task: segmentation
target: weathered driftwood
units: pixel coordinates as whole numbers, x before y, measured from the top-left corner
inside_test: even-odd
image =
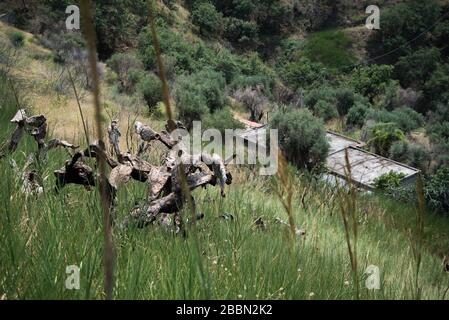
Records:
[[[96,177],[93,169],[81,161],[78,161],[83,157],[83,153],[77,152],[71,159],[66,161],[64,167],[59,170],[53,171],[56,178],[56,187],[58,190],[62,188],[68,184],[76,184],[84,186],[88,190],[92,187],[96,185]]]
[[[31,195],[41,194],[43,190],[42,182],[37,171],[30,168],[37,158],[39,160],[45,159],[49,150],[59,147],[74,149],[78,148],[78,147],[66,141],[57,139],[52,139],[47,144],[45,140],[47,132],[47,127],[45,115],[37,115],[28,117],[24,109],[19,109],[11,120],[11,122],[16,124],[16,127],[12,134],[10,139],[0,151],[0,158],[13,153],[17,148],[24,133],[27,133],[33,137],[37,143],[38,149],[36,155],[30,154],[24,167],[19,169],[17,165],[13,159],[10,159],[12,167],[20,178],[22,185],[21,191],[28,196]]]
[[[108,129],[108,137],[114,152],[116,156],[122,155],[121,154],[119,144],[119,140],[121,136],[121,134],[118,127],[118,121],[116,120],[112,120],[111,123],[110,127]]]
[[[175,139],[165,131],[158,133],[147,126],[137,123],[136,126],[136,133],[139,134],[142,140],[148,142],[158,140],[162,142],[169,150],[163,166],[156,167],[152,167],[149,173],[148,178],[149,188],[147,200],[144,205],[135,207],[121,225],[125,227],[133,223],[140,227],[153,223],[161,214],[164,218],[166,214],[175,213],[175,222],[178,226],[182,226],[181,216],[177,214],[181,211],[186,201],[182,186],[180,174],[184,174],[186,178],[187,188],[191,191],[201,186],[214,185],[219,184],[221,188],[221,195],[225,196],[224,188],[225,184],[231,184],[232,180],[232,176],[226,171],[226,163],[217,155],[211,155],[204,153],[196,155],[187,154],[180,138]],[[176,122],[176,128],[184,128],[180,122]],[[192,197],[192,203],[195,203]]]
[[[25,125],[26,115],[25,110],[21,109],[14,115],[14,116],[10,121],[11,123],[15,123],[17,127],[16,128],[13,132],[11,136],[10,140],[8,143],[4,144],[0,150],[0,159],[8,154],[12,153],[16,150],[25,130]]]
[[[106,182],[108,190],[109,202],[112,206],[110,214],[115,215],[117,189],[132,179],[149,184],[148,195],[143,205],[134,208],[122,225],[126,226],[132,223],[142,226],[152,223],[161,215],[174,214],[173,220],[177,230],[182,229],[182,219],[180,212],[186,202],[180,175],[184,175],[187,187],[191,191],[199,187],[220,184],[222,196],[225,196],[224,185],[232,183],[232,177],[226,170],[227,161],[223,161],[219,156],[206,154],[191,155],[186,152],[181,137],[174,137],[169,133],[177,129],[185,129],[181,122],[172,122],[166,125],[167,131],[157,132],[150,127],[137,122],[135,126],[136,131],[145,145],[140,147],[137,156],[129,152],[122,153],[119,142],[121,136],[117,121],[113,120],[108,130],[108,136],[111,147],[111,155],[107,151],[101,141],[91,145],[84,150],[77,152],[67,161],[61,169],[54,171],[56,179],[56,191],[68,184],[82,185],[89,190],[100,182],[94,169],[84,162],[86,158],[104,159],[112,169]],[[45,116],[41,115],[29,117],[21,109],[11,121],[17,125],[8,146],[8,152],[14,151],[20,141],[21,136],[26,132],[33,136],[38,146],[38,157],[52,149],[60,146],[76,150],[78,147],[66,141],[55,139],[45,142],[47,128]],[[149,143],[158,140],[167,147],[168,153],[162,166],[154,166],[142,159],[142,154],[148,150]],[[35,171],[24,171],[24,185],[27,191],[39,190]],[[195,203],[192,196],[191,201]]]
[[[79,147],[62,140],[56,139],[50,140],[47,144],[45,141],[47,129],[46,119],[44,115],[36,115],[28,117],[24,109],[19,109],[11,120],[11,122],[17,125],[11,136],[10,140],[6,145],[8,147],[3,147],[0,151],[0,158],[12,153],[16,150],[25,132],[32,136],[35,140],[38,146],[38,158],[44,158],[49,150],[60,146],[66,148],[75,149]]]

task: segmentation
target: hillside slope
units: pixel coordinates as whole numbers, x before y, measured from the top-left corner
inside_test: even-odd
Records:
[[[234,181],[226,190],[226,198],[220,197],[219,190],[212,188],[195,190],[194,195],[198,213],[204,213],[204,219],[197,221],[195,230],[188,221],[189,213],[183,212],[189,237],[183,238],[166,225],[156,224],[142,229],[113,227],[115,258],[114,297],[118,299],[291,299],[448,299],[449,275],[446,269],[449,244],[449,222],[447,218],[430,212],[425,214],[425,225],[422,236],[418,231],[415,203],[402,202],[377,194],[357,194],[354,204],[354,225],[358,233],[351,244],[357,243],[357,268],[353,269],[348,251],[342,214],[347,213],[344,209],[351,201],[346,192],[328,186],[291,166],[281,168],[280,176],[262,177],[246,166],[231,166]],[[72,185],[56,192],[53,171],[61,168],[69,157],[65,150],[56,150],[50,153],[47,161],[32,166],[43,185],[44,193],[38,197],[23,194],[20,175],[11,164],[15,161],[19,168],[25,163],[28,155],[36,151],[35,142],[27,137],[15,153],[0,160],[0,299],[104,299],[102,262],[103,256],[102,221],[98,191]],[[65,69],[71,68],[81,97],[81,107],[90,127],[93,111],[90,95],[83,82],[83,69],[58,62],[58,52],[42,46],[41,38],[0,22],[1,67],[0,82],[0,138],[5,141],[14,129],[9,120],[16,112],[17,106],[8,78],[15,85],[21,105],[29,108],[30,113],[43,113],[48,118],[50,135],[85,146],[78,106]],[[216,80],[216,70],[205,80],[201,69],[208,65],[226,71],[231,65],[236,74],[233,80],[225,83],[225,90],[241,83],[252,84],[268,77],[279,86],[285,65],[292,67],[293,80],[311,65],[313,75],[323,68],[321,64],[303,64],[296,48],[305,45],[297,34],[279,57],[280,66],[269,59],[263,60],[255,52],[237,53],[214,40],[204,39],[192,32],[185,7],[179,7],[176,16],[179,24],[189,23],[189,28],[184,32],[169,33],[166,29],[166,61],[175,56],[183,64],[172,63],[174,77],[169,84],[179,94],[178,80],[184,85],[202,79],[201,89]],[[119,76],[103,63],[102,99],[106,119],[118,118],[122,133],[121,144],[135,149],[136,138],[129,129],[136,118],[160,130],[165,122],[148,114],[148,106],[134,94],[118,91]],[[133,181],[119,189],[117,215],[118,223],[147,197],[148,185]],[[80,290],[65,289],[66,267],[71,265],[81,267]],[[367,268],[373,265],[380,269],[380,290],[371,290],[366,287]],[[147,156],[148,161],[157,164],[165,150],[160,144],[154,143]],[[333,48],[344,57],[348,57],[347,42],[337,29],[340,42]],[[319,30],[315,35],[319,49],[323,40],[328,41],[334,30]],[[26,37],[18,47],[11,44],[18,36],[10,36],[19,30]],[[148,58],[149,68],[142,67],[142,61],[135,62],[147,75],[156,72]],[[292,195],[291,211],[286,211],[282,203],[288,193]],[[293,218],[296,233],[292,241],[288,218]],[[196,255],[194,231],[198,234],[200,254]],[[356,58],[364,58],[364,44],[357,51]],[[235,108],[249,115],[249,110],[238,104]],[[202,95],[202,91],[194,86],[193,96]],[[420,268],[416,270],[417,257],[422,257]],[[351,27],[344,32],[358,32],[357,27]],[[142,49],[150,48],[143,40]],[[271,101],[278,99],[274,92]],[[223,59],[215,64],[217,56]],[[317,96],[326,96],[321,90]],[[330,121],[342,121],[336,117]]]

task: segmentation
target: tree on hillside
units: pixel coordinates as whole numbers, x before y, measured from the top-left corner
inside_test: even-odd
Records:
[[[119,89],[127,93],[131,92],[135,84],[133,80],[134,78],[132,75],[135,70],[143,69],[143,64],[134,54],[130,53],[115,53],[108,61],[108,66],[116,73],[119,84]]]
[[[204,70],[197,73],[180,77],[176,84],[174,95],[180,119],[190,128],[193,121],[196,120],[201,120],[205,116],[221,109],[226,105],[227,101],[225,90],[225,80],[222,74],[211,70]]]
[[[374,149],[374,152],[382,156],[388,157],[392,146],[394,142],[404,140],[405,136],[403,132],[399,129],[395,123],[376,123],[370,130],[370,135],[368,145]]]
[[[193,24],[199,27],[200,34],[204,36],[214,37],[215,36],[219,36],[223,30],[223,17],[221,13],[217,11],[214,5],[210,3],[205,2],[195,6],[191,13],[191,17]]]
[[[386,90],[387,86],[391,80],[393,70],[393,66],[387,65],[371,65],[358,68],[353,72],[350,81],[350,85],[354,87],[357,93],[359,93],[369,98],[371,102],[373,101],[376,96],[382,93]]]
[[[245,87],[244,89],[238,89],[234,94],[234,98],[239,102],[243,104],[250,112],[250,120],[252,121],[259,122],[262,118],[264,113],[268,108],[269,104],[269,100],[264,94],[263,85],[259,84],[258,85]]]
[[[283,111],[277,112],[270,122],[270,128],[279,130],[279,139],[280,147],[288,160],[296,165],[300,168],[311,170],[321,165],[325,160],[328,154],[329,146],[326,136],[323,122],[315,117],[308,109],[301,109],[291,108],[283,112]]]

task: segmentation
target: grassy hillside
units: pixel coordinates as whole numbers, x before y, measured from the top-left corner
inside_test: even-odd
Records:
[[[218,192],[212,189],[196,191],[198,209],[205,214],[205,219],[197,223],[202,255],[200,261],[204,268],[205,284],[201,285],[190,236],[185,240],[160,226],[152,226],[145,229],[113,230],[116,256],[116,277],[114,297],[126,299],[192,299],[196,298],[235,299],[354,299],[355,292],[337,196],[331,189],[295,178],[293,210],[296,224],[307,233],[295,239],[295,249],[291,252],[287,226],[275,222],[276,217],[287,222],[287,216],[278,198],[273,195],[273,180],[255,177],[247,171],[235,169],[236,182],[229,188],[227,199],[220,198]],[[44,166],[38,168],[46,191],[41,197],[27,197],[20,191],[21,183],[5,158],[0,163],[1,178],[0,217],[1,295],[3,299],[42,298],[85,299],[102,298],[102,225],[97,191],[88,192],[81,187],[68,187],[58,194],[53,191],[54,183],[52,171],[59,168],[67,157],[63,151],[54,151]],[[373,196],[358,199],[358,256],[362,299],[414,299],[414,262],[411,246],[413,240],[415,209],[410,206]],[[419,281],[423,299],[441,299],[448,285],[448,275],[443,273],[442,257],[448,244],[447,232],[448,220],[430,214],[426,219],[425,244],[422,250],[423,260]],[[121,189],[119,195],[119,218],[123,218],[137,200],[145,197],[146,185],[134,182]],[[364,290],[363,273],[368,265],[380,266],[383,288],[379,291]],[[2,129],[17,107],[8,86],[1,78]],[[73,264],[81,266],[81,290],[69,291],[64,288],[66,266]],[[12,158],[20,164],[25,161],[25,155],[17,151]],[[20,151],[31,151],[36,146],[30,141],[22,145]],[[230,214],[235,218],[227,221],[219,217],[225,213]],[[264,221],[265,228],[253,224],[259,217]],[[302,206],[301,197],[304,192],[306,206]]]
[[[280,177],[258,177],[249,167],[230,166],[234,179],[224,199],[213,187],[194,191],[197,209],[206,216],[196,223],[196,232],[187,221],[187,239],[156,223],[143,229],[113,227],[115,260],[114,299],[449,299],[449,274],[445,268],[449,251],[449,218],[429,210],[425,215],[423,235],[418,232],[415,201],[399,201],[378,193],[357,195],[354,214],[357,236],[351,244],[357,244],[357,270],[351,266],[341,208],[349,199],[347,193],[329,186],[290,166],[281,171],[291,177],[292,216],[298,230],[292,243],[288,222],[289,216],[276,192]],[[258,103],[265,106],[265,114],[308,108],[317,116],[326,120],[326,126],[359,138],[366,121],[393,122],[407,130],[407,142],[427,139],[424,119],[418,118],[412,127],[399,121],[415,115],[394,104],[390,89],[402,89],[392,78],[390,69],[375,65],[353,70],[345,67],[360,63],[369,56],[366,31],[356,24],[365,1],[341,1],[346,9],[337,13],[325,6],[316,11],[326,13],[328,18],[315,25],[296,12],[292,23],[274,29],[277,20],[290,15],[279,8],[265,21],[262,8],[250,15],[220,1],[212,1],[229,28],[234,24],[245,27],[246,35],[215,29],[207,22],[195,20],[190,1],[157,1],[158,27],[173,100],[178,116],[187,103],[204,111],[197,116],[209,123],[219,124],[229,110],[249,118],[252,110],[239,98],[244,90],[264,86]],[[20,176],[12,166],[13,159],[21,169],[29,153],[36,152],[36,144],[27,135],[15,153],[0,160],[0,299],[103,299],[103,229],[98,191],[71,185],[56,193],[53,171],[59,169],[70,156],[65,150],[51,150],[47,161],[33,165],[45,189],[41,196],[28,196],[22,192]],[[79,55],[67,56],[68,52],[84,53],[79,34],[62,33],[56,40],[44,32],[36,35],[25,31],[36,25],[47,31],[52,29],[43,17],[57,20],[64,5],[57,1],[48,1],[48,6],[30,7],[37,14],[26,23],[12,19],[16,27],[0,21],[0,124],[0,142],[6,141],[14,127],[9,121],[18,107],[10,85],[16,88],[20,105],[32,113],[44,113],[48,119],[50,136],[85,145],[80,116],[67,71],[71,71],[81,98],[81,106],[93,139],[93,110],[84,61]],[[103,34],[100,71],[104,119],[119,119],[123,148],[136,149],[136,138],[129,130],[136,118],[159,130],[165,123],[157,80],[153,49],[140,7],[145,1],[135,1],[132,6],[117,0],[119,8],[97,5],[100,14],[112,8],[109,15],[98,15],[97,33]],[[133,181],[118,189],[118,223],[147,195],[148,184]],[[69,264],[81,267],[80,290],[66,290],[65,283]],[[365,270],[371,265],[380,267],[381,290],[367,290]],[[340,115],[335,106],[348,97],[355,111]],[[153,162],[159,161],[164,148],[157,143],[146,157]],[[0,5],[0,10],[18,10],[12,18],[21,17],[18,1]],[[200,257],[196,255],[193,231],[199,236]],[[106,17],[117,18],[118,24],[110,25]],[[381,1],[390,7],[401,1]],[[422,260],[418,273],[415,267],[420,256]],[[111,33],[104,37],[104,28],[109,26]]]

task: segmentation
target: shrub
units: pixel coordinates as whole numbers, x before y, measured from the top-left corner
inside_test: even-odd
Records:
[[[353,107],[355,103],[366,103],[364,98],[354,93],[353,89],[342,87],[333,88],[325,86],[325,87],[309,90],[304,99],[305,105],[313,111],[315,115],[322,117],[326,121],[332,118],[345,116],[348,113],[349,109]]]
[[[407,161],[409,149],[409,145],[407,141],[399,140],[401,141],[398,141],[394,142],[390,148],[390,150],[389,154],[390,158],[396,161],[403,162]]]
[[[205,36],[218,36],[222,32],[223,20],[222,13],[218,12],[213,4],[205,2],[206,3],[201,3],[194,8],[191,13],[191,17],[193,24],[199,27],[200,33]]]
[[[196,88],[188,86],[185,82],[184,84],[180,84],[181,88],[178,88],[175,93],[176,105],[179,119],[183,121],[186,125],[189,130],[192,126],[193,121],[200,120],[205,116],[209,114],[209,111],[205,97],[193,91],[189,91],[189,89],[195,90]]]
[[[329,74],[323,67],[321,64],[313,62],[305,58],[301,58],[300,60],[288,63],[282,67],[280,72],[283,80],[290,86],[295,90],[299,88],[307,88],[315,84],[322,83],[329,78]]]
[[[142,12],[146,12],[147,8],[145,1],[120,1],[115,0],[111,1],[96,1],[93,13],[94,17],[95,29],[97,37],[97,49],[100,60],[106,60],[115,52],[124,47],[133,47],[136,33],[136,30],[140,30],[146,23],[145,15],[142,15]],[[72,3],[76,3],[74,0]]]
[[[141,94],[149,109],[150,113],[151,113],[155,110],[157,103],[163,100],[162,89],[162,85],[160,79],[156,75],[152,74],[148,74],[142,78],[138,85],[139,91]]]
[[[426,130],[429,136],[431,141],[435,144],[443,144],[449,141],[449,101],[445,103],[440,103],[436,108],[436,110],[430,113]]]
[[[424,84],[424,92],[428,100],[434,103],[442,102],[448,100],[449,100],[449,63],[444,64],[439,64],[434,72],[428,81]]]
[[[307,57],[312,61],[319,62],[328,67],[333,68],[337,68],[350,65],[354,63],[355,59],[350,50],[352,43],[350,39],[341,31],[321,31],[310,35],[307,39],[305,50]]]
[[[238,47],[247,48],[255,47],[258,42],[258,25],[253,21],[247,21],[232,17],[227,17],[229,18],[225,18],[225,25],[224,34],[227,40],[231,42]]]
[[[353,90],[349,88],[341,87],[342,88],[337,88],[334,90],[334,94],[336,99],[336,105],[339,116],[342,117],[346,115],[351,107],[354,106],[356,100],[356,96]]]
[[[441,52],[436,48],[425,48],[416,51],[406,56],[400,58],[398,62],[395,65],[394,74],[404,88],[412,86],[423,85],[436,68],[438,63],[441,59]]]
[[[409,132],[422,126],[424,122],[424,117],[420,114],[412,109],[407,107],[403,107],[394,110],[390,112],[386,110],[377,110],[371,109],[368,113],[367,118],[374,120],[377,122],[391,123],[395,123],[401,130],[405,132]]]
[[[194,61],[193,57],[194,53],[194,46],[186,41],[180,34],[174,32],[165,26],[160,26],[157,30],[161,50],[165,55],[170,56],[172,60],[176,61],[173,67],[178,74],[186,71],[189,72],[193,71],[193,67]],[[151,35],[148,28],[144,28],[142,32],[139,34],[138,49],[139,54],[144,65],[149,70],[156,70],[156,57]]]
[[[403,132],[399,129],[395,123],[377,123],[371,127],[370,132],[370,138],[368,142],[369,145],[374,148],[375,152],[383,156],[388,156],[391,147],[393,143],[397,141],[404,140],[405,136]]]
[[[374,187],[378,190],[383,191],[387,191],[398,187],[401,185],[401,181],[405,176],[405,174],[392,171],[389,171],[391,172],[382,175],[374,180]]]
[[[397,80],[390,80],[385,83],[382,87],[382,89],[373,100],[374,104],[377,109],[385,109],[391,111],[396,108],[404,106],[402,105],[398,105],[399,101],[398,96],[399,98],[399,91],[400,87]]]
[[[417,145],[411,144],[408,151],[406,163],[411,166],[415,167],[425,172],[427,169],[430,156],[427,150],[423,147],[419,145]]]
[[[393,143],[390,149],[389,155],[393,160],[405,163],[409,165],[417,168],[422,171],[426,171],[427,169],[428,162],[430,158],[428,151],[423,147],[419,145],[410,144],[406,141],[401,140]]]
[[[193,120],[201,120],[203,116],[221,109],[227,102],[225,80],[221,73],[209,70],[204,70],[197,73],[180,77],[176,84],[175,93],[175,98],[180,118],[190,127]]]
[[[314,115],[318,117],[323,119],[324,121],[328,121],[338,116],[338,113],[336,108],[335,105],[325,100],[320,100],[312,107],[312,111]]]
[[[370,109],[370,107],[366,105],[361,103],[358,103],[349,109],[346,120],[346,125],[349,127],[361,127],[364,125],[366,117]]]
[[[269,104],[269,100],[264,94],[264,89],[263,85],[257,85],[254,87],[245,87],[247,88],[237,90],[233,95],[236,100],[243,105],[246,109],[250,111],[250,120],[258,122],[260,121],[264,113],[268,108]]]
[[[425,197],[429,206],[434,209],[443,212],[447,214],[449,211],[449,167],[444,167],[439,170],[427,180],[425,188]]]
[[[361,94],[367,97],[372,101],[378,95],[384,92],[387,84],[389,83],[393,70],[393,66],[387,65],[371,65],[367,66],[358,68],[353,71],[350,81],[351,86],[355,88],[356,92]]]
[[[280,111],[275,114],[270,123],[270,127],[279,130],[279,139],[280,147],[284,153],[287,159],[296,165],[300,168],[311,170],[322,164],[325,160],[327,156],[329,148],[328,142],[326,138],[324,126],[322,121],[314,117],[310,111],[306,109],[294,109],[292,108],[284,112]]]
[[[139,69],[143,68],[143,64],[134,54],[130,53],[115,53],[107,62],[108,66],[116,73],[118,78],[119,84],[119,90],[124,92],[129,93],[133,92],[137,83],[140,79]]]
[[[304,102],[306,106],[313,109],[313,108],[320,100],[326,101],[330,103],[335,104],[337,103],[334,90],[330,87],[324,86],[324,87],[313,89],[307,92],[304,98]]]
[[[202,125],[203,129],[213,128],[218,130],[224,134],[226,129],[243,129],[243,125],[238,121],[234,118],[230,108],[226,107],[213,113],[205,116]]]
[[[268,97],[272,97],[272,89],[274,85],[273,79],[264,75],[260,75],[246,76],[241,75],[237,76],[231,84],[231,88],[236,91],[238,90],[242,90],[242,88],[255,88],[259,86],[263,88],[263,93]]]
[[[15,47],[21,47],[24,45],[25,41],[25,37],[23,33],[19,31],[14,31],[8,34],[8,35],[11,42]]]

